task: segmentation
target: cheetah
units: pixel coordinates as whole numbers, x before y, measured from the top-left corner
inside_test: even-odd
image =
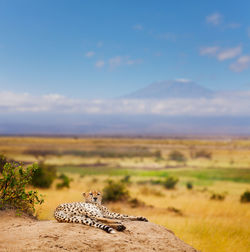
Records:
[[[115,233],[115,230],[122,231],[127,228],[122,224],[121,220],[125,220],[142,221],[148,222],[148,220],[144,217],[131,216],[112,212],[109,211],[107,207],[106,207],[101,204],[102,200],[102,196],[100,192],[96,191],[91,191],[82,194],[86,202],[81,202],[65,203],[58,206],[55,211],[54,214],[55,219],[59,222],[78,223],[86,225],[95,227],[103,230],[109,233]]]

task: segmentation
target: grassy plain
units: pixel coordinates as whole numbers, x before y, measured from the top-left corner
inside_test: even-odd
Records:
[[[40,160],[46,163],[56,165],[59,173],[67,173],[73,180],[69,189],[56,190],[55,184],[49,189],[38,189],[45,197],[45,204],[39,207],[37,211],[40,219],[53,219],[53,209],[61,202],[81,201],[81,192],[91,189],[97,189],[102,190],[105,185],[107,179],[119,180],[127,175],[131,175],[131,184],[127,185],[131,196],[143,201],[146,205],[133,208],[126,202],[110,203],[109,207],[115,211],[124,212],[136,215],[144,215],[151,221],[163,225],[172,230],[183,240],[202,251],[231,251],[250,251],[250,230],[249,226],[250,214],[250,203],[240,203],[240,196],[245,190],[250,189],[250,139],[229,139],[223,140],[201,139],[137,139],[115,138],[51,138],[17,137],[0,137],[0,153],[4,154],[10,159],[22,161],[26,164]],[[167,190],[161,185],[152,183],[152,181],[163,180],[171,175],[180,178],[175,190]],[[168,159],[168,154],[174,150],[178,150],[186,156],[186,161],[178,162]],[[211,158],[194,158],[194,153],[201,150],[211,153]],[[225,199],[221,201],[209,199],[213,193],[220,193],[225,195]],[[187,190],[186,185],[188,181],[193,183],[193,190]]]

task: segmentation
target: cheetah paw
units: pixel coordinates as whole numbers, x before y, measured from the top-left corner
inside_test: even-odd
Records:
[[[116,231],[123,231],[127,228],[125,226],[121,224],[122,225],[118,225],[116,229],[118,230]]]
[[[144,217],[137,217],[138,222],[139,221],[143,221],[148,222],[148,221],[149,220]]]

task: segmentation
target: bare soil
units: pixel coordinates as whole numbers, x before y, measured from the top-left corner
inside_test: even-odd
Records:
[[[193,252],[198,251],[188,245],[175,236],[173,232],[161,226],[148,222],[127,221],[123,223],[128,228],[124,231],[113,234],[109,234],[99,229],[78,224],[64,223],[59,223],[56,221],[39,221],[24,215],[18,218],[14,211],[0,211],[0,251],[67,251],[107,251],[112,252],[135,251],[152,252],[150,251]]]

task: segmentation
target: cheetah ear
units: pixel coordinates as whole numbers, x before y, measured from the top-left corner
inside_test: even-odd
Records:
[[[82,192],[83,197],[87,196],[86,195],[85,191],[83,194]]]

